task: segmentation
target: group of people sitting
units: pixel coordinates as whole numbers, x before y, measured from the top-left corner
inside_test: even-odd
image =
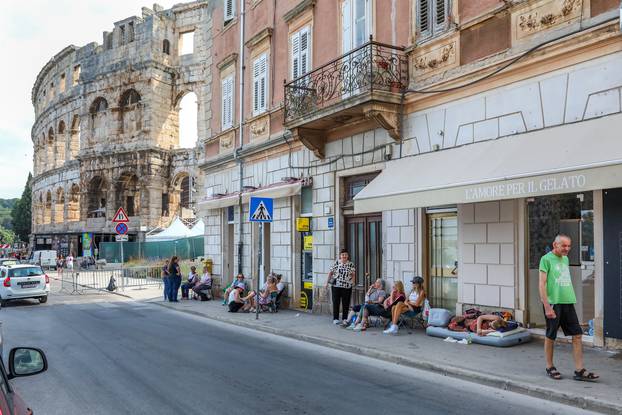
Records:
[[[258,307],[261,312],[285,289],[285,284],[281,282],[282,276],[278,274],[271,273],[268,277],[263,287],[259,292],[251,291],[245,296],[246,286],[243,274],[238,274],[233,282],[225,289],[223,305],[227,305],[230,312],[256,312]]]
[[[353,306],[349,316],[342,324],[345,328],[357,331],[365,331],[369,326],[369,318],[372,316],[383,317],[391,320],[390,327],[382,332],[385,334],[397,334],[400,317],[404,314],[415,316],[422,312],[426,298],[426,294],[423,286],[424,280],[420,277],[415,277],[411,280],[412,286],[412,291],[406,296],[403,283],[400,280],[395,282],[388,297],[385,290],[385,281],[379,278],[370,287],[365,296],[365,303]]]
[[[199,277],[195,266],[191,266],[190,272],[185,283],[181,285],[182,299],[190,299],[189,295],[192,290],[192,299],[205,301],[211,299],[212,277],[206,265],[203,269],[203,275]]]

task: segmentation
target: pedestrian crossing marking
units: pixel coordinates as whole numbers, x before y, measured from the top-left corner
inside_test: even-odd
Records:
[[[263,201],[260,201],[255,211],[252,215],[251,218],[252,220],[261,221],[271,221],[272,219]]]

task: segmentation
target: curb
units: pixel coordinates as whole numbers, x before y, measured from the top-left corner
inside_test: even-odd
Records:
[[[406,358],[388,353],[365,347],[339,342],[326,338],[295,333],[265,325],[235,320],[224,317],[207,315],[196,311],[179,309],[171,305],[158,302],[149,302],[149,303],[180,312],[202,317],[208,319],[251,329],[322,346],[327,346],[340,350],[388,362],[432,372],[442,375],[521,394],[543,399],[550,400],[563,404],[606,414],[622,414],[622,406],[597,400],[589,397],[580,397],[555,390],[533,385],[526,383],[470,370]]]

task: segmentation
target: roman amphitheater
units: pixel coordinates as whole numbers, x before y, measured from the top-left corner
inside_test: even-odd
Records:
[[[68,46],[53,57],[41,70],[32,89],[32,100],[36,116],[32,131],[34,150],[34,179],[32,185],[33,217],[33,237],[31,246],[35,249],[56,249],[62,252],[82,253],[80,234],[91,233],[96,242],[114,240],[112,219],[118,207],[124,207],[130,219],[129,241],[143,240],[149,230],[166,225],[174,216],[193,217],[192,187],[200,185],[195,168],[203,156],[201,141],[210,135],[208,129],[210,115],[211,13],[205,0],[175,6],[167,11],[158,5],[142,9],[142,16],[133,16],[115,23],[111,32],[103,32],[102,44],[93,42],[82,47]],[[197,130],[180,132],[180,127],[189,123]]]

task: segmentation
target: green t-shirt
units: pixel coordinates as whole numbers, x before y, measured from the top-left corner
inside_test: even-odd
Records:
[[[550,304],[576,304],[576,298],[572,283],[569,265],[569,261],[567,256],[560,257],[551,252],[549,252],[540,259],[539,270],[547,274],[547,296]]]

